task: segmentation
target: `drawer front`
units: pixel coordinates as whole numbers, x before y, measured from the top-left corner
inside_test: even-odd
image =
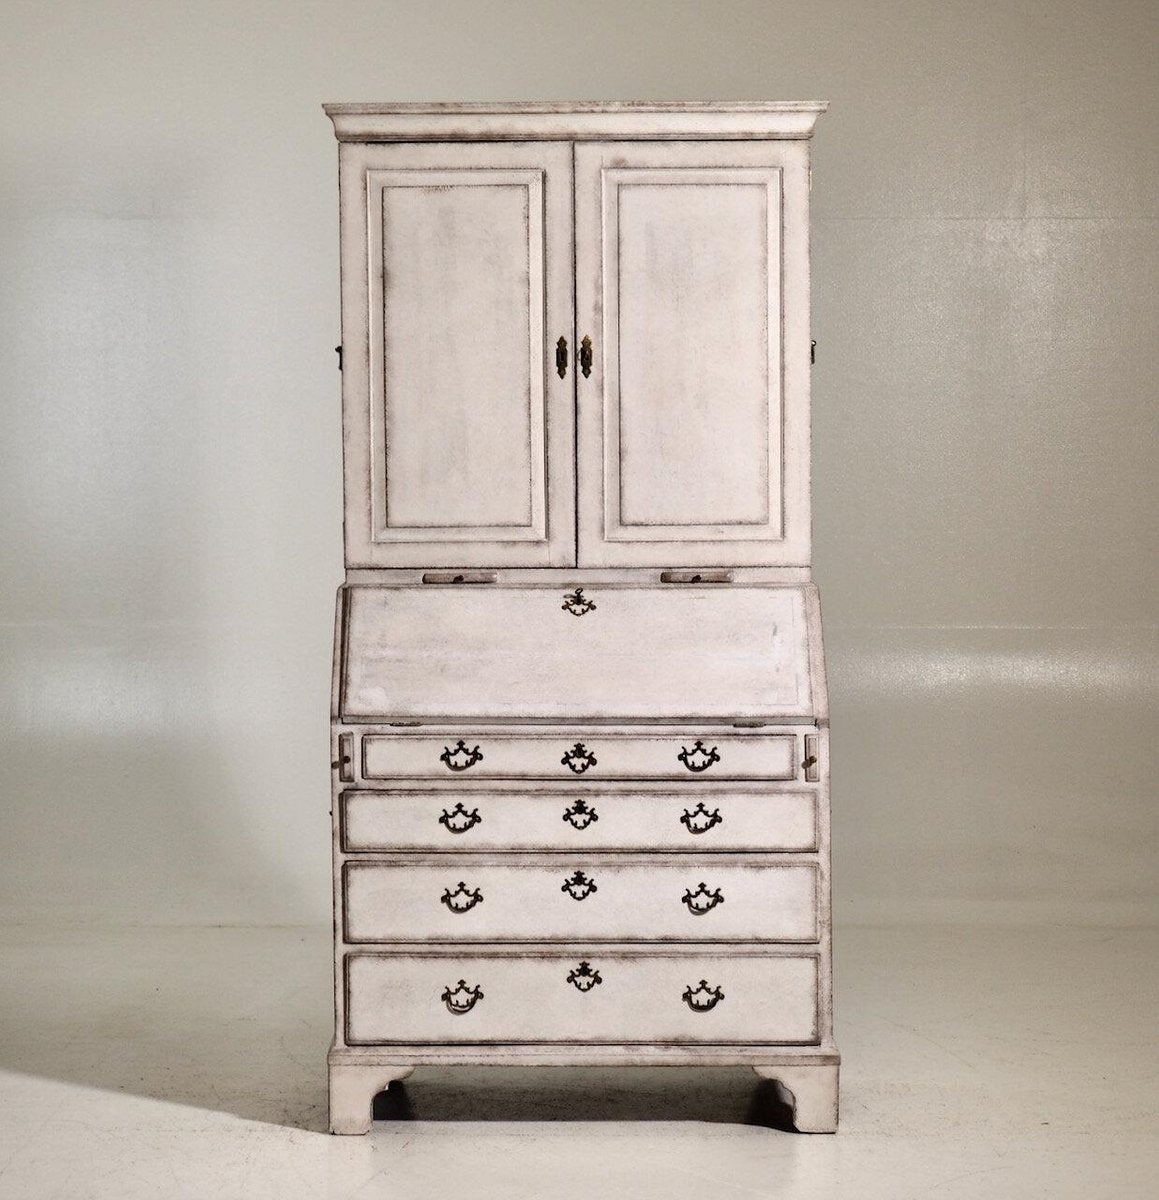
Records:
[[[563,1043],[659,1043],[818,1044],[818,959],[813,955],[641,954],[592,948],[579,955],[537,951],[527,958],[507,953],[353,953],[346,956],[346,1035],[350,1044]]]
[[[344,869],[345,938],[348,943],[447,941],[674,941],[815,942],[818,937],[818,871],[815,864],[769,865],[765,862],[694,858],[657,866],[638,860],[505,860],[478,856],[444,857],[441,861],[347,862]]]
[[[513,850],[528,851],[660,850],[671,851],[812,851],[818,846],[816,793],[763,791],[739,788],[724,790],[601,791],[590,788],[562,788],[550,793],[475,791],[452,796],[437,790],[395,790],[388,792],[346,792],[341,796],[343,849],[348,852]]]
[[[447,780],[484,778],[627,779],[737,779],[792,780],[798,776],[798,740],[796,734],[738,734],[642,735],[586,734],[573,731],[565,734],[510,736],[466,732],[449,737],[405,734],[367,734],[362,737],[362,770],[365,779],[436,778]]]

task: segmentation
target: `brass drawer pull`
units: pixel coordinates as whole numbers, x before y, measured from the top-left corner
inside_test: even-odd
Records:
[[[562,379],[566,376],[568,364],[568,349],[566,337],[561,336],[556,345],[555,358],[557,374]]]
[[[484,757],[478,745],[472,750],[468,750],[463,739],[459,739],[453,752],[449,747],[444,747],[444,752],[440,755],[440,759],[451,771],[458,772],[465,771],[481,761]]]
[[[702,979],[695,991],[690,985],[685,989],[682,998],[694,1012],[706,1012],[712,1009],[725,998],[723,991],[718,987],[710,988],[706,980]]]
[[[591,373],[593,361],[593,353],[592,344],[590,336],[586,335],[581,340],[579,359],[582,373],[585,378],[589,377]]]
[[[578,799],[563,812],[562,819],[578,830],[584,830],[591,824],[599,819],[596,810],[588,806],[584,800]]]
[[[453,892],[449,889],[445,889],[440,901],[452,912],[458,914],[466,913],[483,901],[483,895],[480,889],[468,889],[464,882],[460,881],[457,887]]]
[[[444,809],[438,821],[442,825],[452,834],[464,834],[482,821],[478,808],[468,811],[460,801],[451,811]]]
[[[561,763],[566,766],[575,774],[580,774],[597,765],[597,759],[595,755],[589,752],[581,742],[577,742],[571,750],[565,752],[561,759]]]
[[[594,880],[587,876],[581,871],[577,870],[574,874],[567,879],[561,887],[561,891],[565,892],[578,901],[582,901],[598,890]]]
[[[703,834],[724,821],[718,808],[709,813],[703,802],[699,802],[695,809],[685,810],[679,822],[685,826],[690,833],[696,835]]]
[[[694,744],[693,750],[689,751],[686,747],[682,747],[682,751],[677,756],[687,769],[694,773],[702,773],[715,763],[720,762],[720,756],[716,747],[706,750],[702,741],[698,739]]]
[[[598,970],[592,970],[589,962],[581,961],[578,967],[572,970],[567,977],[567,982],[572,984],[581,992],[587,992],[603,982]]]
[[[464,979],[460,979],[454,989],[448,987],[442,992],[441,999],[452,1014],[461,1015],[470,1011],[478,1001],[484,998],[484,994],[478,985],[468,988]]]
[[[682,901],[692,915],[704,915],[725,901],[719,888],[710,892],[705,884],[701,882],[696,890],[686,889]]]
[[[576,588],[573,592],[566,594],[561,608],[576,616],[581,616],[594,610],[598,607],[595,602],[585,597],[583,593],[583,588]]]

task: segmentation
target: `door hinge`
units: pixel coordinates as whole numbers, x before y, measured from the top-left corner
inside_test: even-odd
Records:
[[[816,340],[811,340],[810,347],[810,363],[811,365],[815,364],[816,358],[816,348],[817,344]]]
[[[334,348],[338,358],[338,368],[341,372],[343,369],[343,345],[339,345]]]

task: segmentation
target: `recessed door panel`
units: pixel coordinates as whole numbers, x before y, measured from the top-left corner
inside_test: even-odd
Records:
[[[508,147],[481,145],[361,146],[343,147],[343,218],[366,236],[345,236],[344,317],[348,557],[352,566],[566,565],[574,560],[573,379],[555,372],[554,345],[559,337],[571,338],[571,161],[567,147],[533,144]]]
[[[802,564],[808,561],[808,318],[787,316],[807,311],[807,247],[804,239],[807,172],[803,148],[785,144],[676,143],[651,145],[605,143],[576,146],[577,334],[592,339],[591,372],[578,380],[580,565],[661,565]]]

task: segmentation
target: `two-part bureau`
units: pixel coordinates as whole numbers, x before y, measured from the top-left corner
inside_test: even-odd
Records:
[[[330,106],[341,145],[346,582],[338,592],[332,718],[336,1029],[330,1056],[331,1129],[365,1133],[374,1095],[421,1065],[748,1065],[785,1087],[800,1131],[836,1128],[838,1058],[832,1035],[829,848],[829,725],[819,602],[809,569],[807,140],[821,105]]]

